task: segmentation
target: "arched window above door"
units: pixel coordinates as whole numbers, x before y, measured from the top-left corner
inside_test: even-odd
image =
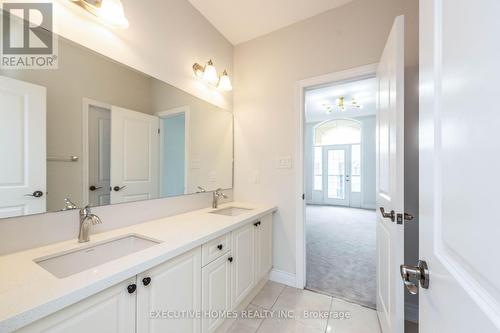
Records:
[[[361,143],[361,124],[355,120],[343,119],[333,120],[324,122],[315,127],[314,134],[314,143],[316,146],[349,144],[357,144]]]

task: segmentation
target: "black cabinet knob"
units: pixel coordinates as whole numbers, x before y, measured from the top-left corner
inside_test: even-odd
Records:
[[[131,294],[135,292],[137,287],[136,284],[132,284],[128,286],[127,285],[127,290],[129,294]]]
[[[254,223],[254,226],[257,227],[261,224],[261,221],[256,221],[258,222]]]
[[[142,280],[144,286],[148,286],[151,282],[151,278],[150,277],[146,277],[142,279]]]
[[[233,262],[233,257],[229,257],[228,260],[229,262]]]
[[[223,248],[223,245],[221,244],[220,244],[216,247],[220,250],[224,249]]]

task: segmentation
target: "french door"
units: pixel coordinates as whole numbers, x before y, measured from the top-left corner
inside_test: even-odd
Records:
[[[351,154],[351,145],[333,145],[331,146],[323,146],[323,200],[324,204],[343,206],[350,206],[350,196],[351,192],[350,187],[350,176]]]

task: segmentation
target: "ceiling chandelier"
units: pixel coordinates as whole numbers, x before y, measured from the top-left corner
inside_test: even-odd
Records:
[[[338,111],[343,112],[350,108],[353,109],[361,109],[363,106],[357,101],[353,98],[349,101],[346,100],[345,96],[340,96],[340,97],[336,99],[335,104],[331,104],[325,103],[323,105],[327,113],[331,113],[335,111]]]

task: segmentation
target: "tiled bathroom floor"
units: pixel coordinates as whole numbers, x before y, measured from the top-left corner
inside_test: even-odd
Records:
[[[235,321],[228,332],[235,333],[323,333],[327,332],[342,333],[380,333],[376,311],[321,294],[305,290],[300,290],[269,281],[246,309],[260,312],[256,318],[241,318]],[[297,318],[277,318],[278,314],[294,314]],[[305,310],[309,316],[317,316],[314,318],[302,318]],[[349,316],[349,318],[339,319],[340,316]],[[274,317],[270,316],[271,312]]]

